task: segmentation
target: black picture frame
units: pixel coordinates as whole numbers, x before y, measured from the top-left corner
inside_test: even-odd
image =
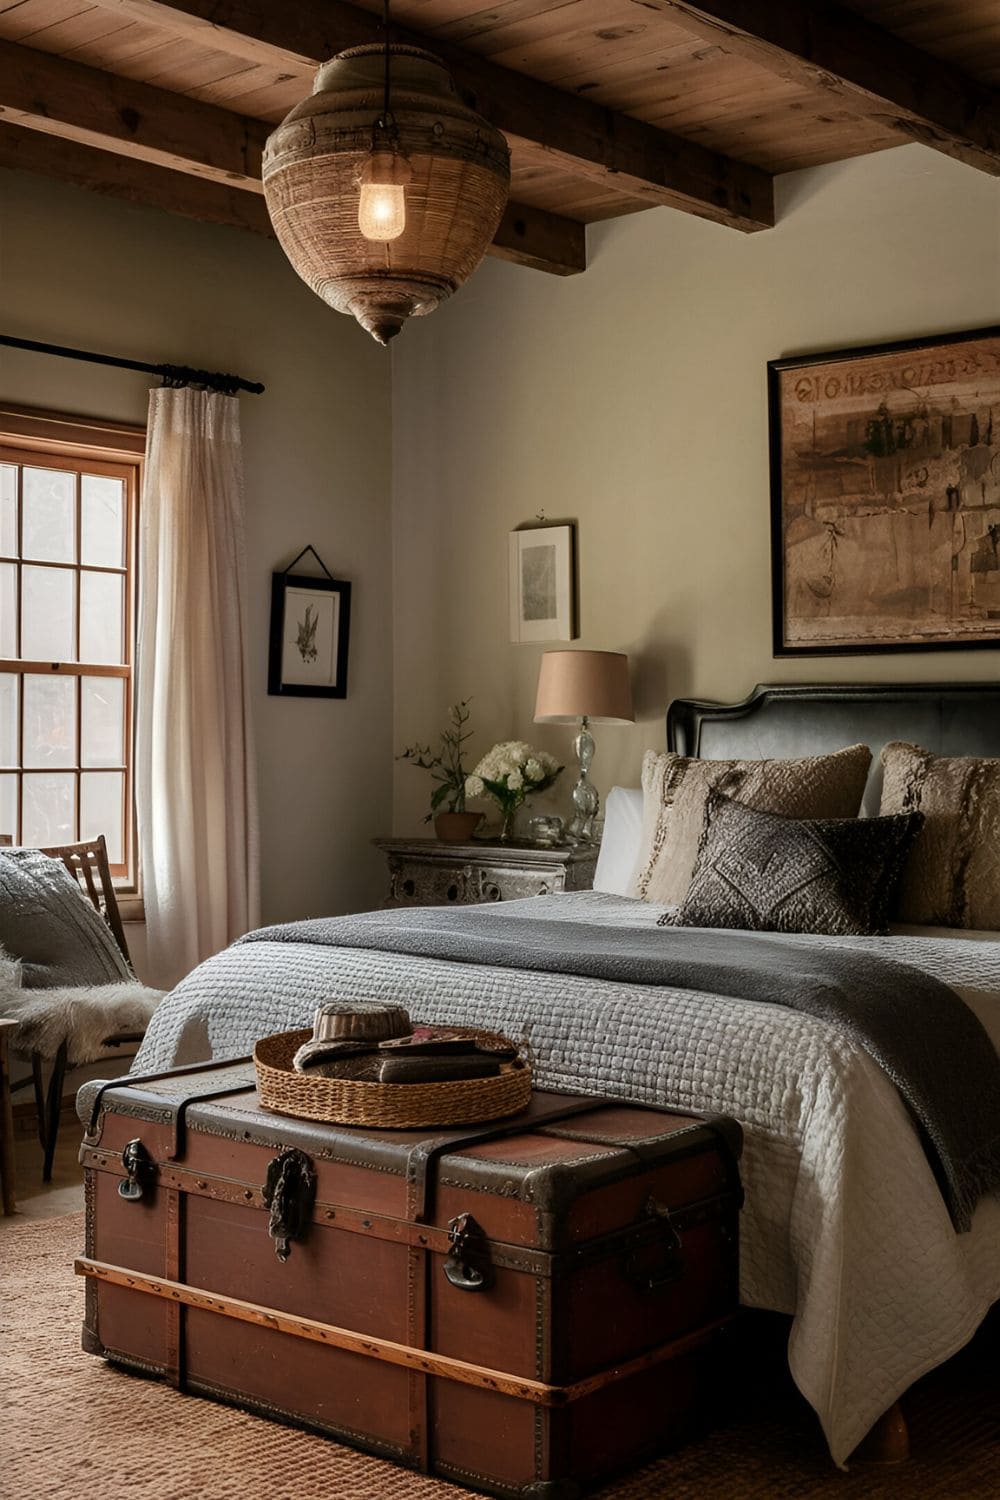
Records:
[[[1000,496],[966,508],[966,477],[946,483],[947,461],[935,446],[957,455],[951,470],[962,471],[966,453],[985,439],[976,417],[990,411],[991,445],[1000,445],[1000,325],[772,360],[767,365],[769,421],[773,653],[775,657],[881,655],[915,652],[996,649],[1000,646],[1000,573],[984,566],[990,548],[1000,560]],[[914,485],[882,506],[883,526],[892,533],[892,521],[912,523],[914,535],[939,531],[938,562],[931,563],[931,540],[916,544],[909,593],[927,597],[923,619],[915,603],[909,630],[892,628],[897,616],[871,609],[873,589],[866,590],[866,566],[877,579],[876,552],[863,544],[864,495],[851,514],[848,493],[819,501],[809,517],[786,492],[812,481],[817,496],[823,486],[850,485],[849,467],[866,463],[883,474],[897,463],[903,485]],[[789,593],[804,588],[802,577],[791,577],[789,532],[797,525],[799,552],[812,544],[808,525],[816,525],[813,594],[821,600],[824,585],[835,591],[838,548],[842,573],[867,600],[867,615],[830,617],[854,623],[838,640],[835,625],[824,627],[789,608]],[[955,594],[957,573],[971,598],[973,581],[984,601],[976,620],[955,618],[935,628],[931,601]],[[783,415],[792,407],[791,391],[797,403],[810,409],[812,453],[805,456]],[[979,549],[975,557],[948,550],[948,526],[974,510],[971,544]],[[968,410],[970,385],[986,389],[978,407]],[[826,545],[830,560],[824,573],[820,549]],[[872,517],[882,501],[873,488]],[[811,481],[802,478],[810,463],[815,467]],[[821,525],[829,532],[828,544],[819,537]],[[916,546],[924,547],[928,556],[917,557]],[[868,621],[867,636],[857,621]],[[905,577],[897,593],[907,593]]]
[[[287,572],[272,572],[268,688],[268,695],[337,698],[346,698],[350,627],[351,585],[348,581],[294,574]],[[290,604],[303,605],[303,619],[297,622],[298,641],[291,643],[286,627],[287,612]],[[296,649],[301,659],[297,662],[292,661]]]

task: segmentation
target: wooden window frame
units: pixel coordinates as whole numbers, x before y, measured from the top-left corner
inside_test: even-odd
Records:
[[[143,920],[139,878],[134,785],[135,641],[137,598],[137,527],[146,433],[141,426],[100,421],[41,410],[0,404],[0,461],[23,465],[34,460],[37,466],[81,472],[84,466],[96,474],[122,478],[125,486],[126,524],[124,567],[84,567],[80,562],[44,564],[64,568],[76,574],[75,632],[78,655],[82,593],[79,581],[83,572],[110,573],[125,579],[123,665],[35,662],[17,657],[0,661],[0,670],[23,675],[116,676],[125,682],[125,740],[123,808],[124,864],[111,867],[120,908],[126,920]],[[76,762],[80,761],[82,692],[76,692]],[[76,487],[77,560],[80,546],[80,480]],[[73,768],[77,781],[77,814],[79,818],[82,765]],[[19,724],[23,727],[23,683],[19,703]],[[18,651],[21,647],[20,611],[16,622]],[[23,523],[18,506],[19,527]]]

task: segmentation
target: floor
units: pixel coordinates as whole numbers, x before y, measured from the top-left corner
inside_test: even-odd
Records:
[[[15,1139],[16,1175],[16,1214],[11,1217],[0,1216],[0,1235],[8,1224],[24,1223],[26,1219],[36,1220],[56,1217],[81,1210],[84,1206],[83,1171],[78,1161],[81,1133],[74,1120],[65,1117],[61,1124],[53,1168],[53,1178],[50,1184],[42,1184],[42,1152],[36,1136],[20,1135]]]

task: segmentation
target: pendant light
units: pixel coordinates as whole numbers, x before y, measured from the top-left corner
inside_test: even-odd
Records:
[[[352,47],[319,68],[311,96],[296,107],[269,137],[264,155],[263,180],[267,207],[279,242],[298,275],[329,305],[352,316],[384,345],[411,316],[427,315],[460,286],[480,262],[502,217],[509,190],[509,151],[503,135],[461,101],[443,63],[422,49],[389,43],[387,2],[385,44]]]
[[[385,0],[384,26],[385,35],[383,99],[382,113],[373,127],[371,150],[359,173],[359,193],[358,223],[361,234],[369,241],[387,243],[399,237],[405,229],[406,217],[405,188],[412,175],[408,164],[400,149],[398,129],[390,108],[391,58],[389,43],[389,0]]]

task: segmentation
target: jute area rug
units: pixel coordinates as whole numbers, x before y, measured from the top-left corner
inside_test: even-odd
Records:
[[[82,1214],[65,1218],[11,1226],[0,1230],[0,1286],[3,1292],[0,1346],[0,1494],[8,1500],[255,1500],[470,1500],[470,1492],[339,1445],[115,1370],[79,1350],[83,1286],[70,1267],[83,1244]],[[749,1394],[738,1419],[601,1491],[601,1500],[866,1500],[902,1499],[995,1500],[1000,1491],[1000,1372],[994,1328],[948,1367],[920,1384],[907,1401],[916,1457],[894,1469],[857,1468],[848,1475],[832,1470],[813,1418],[782,1379],[742,1381]]]

